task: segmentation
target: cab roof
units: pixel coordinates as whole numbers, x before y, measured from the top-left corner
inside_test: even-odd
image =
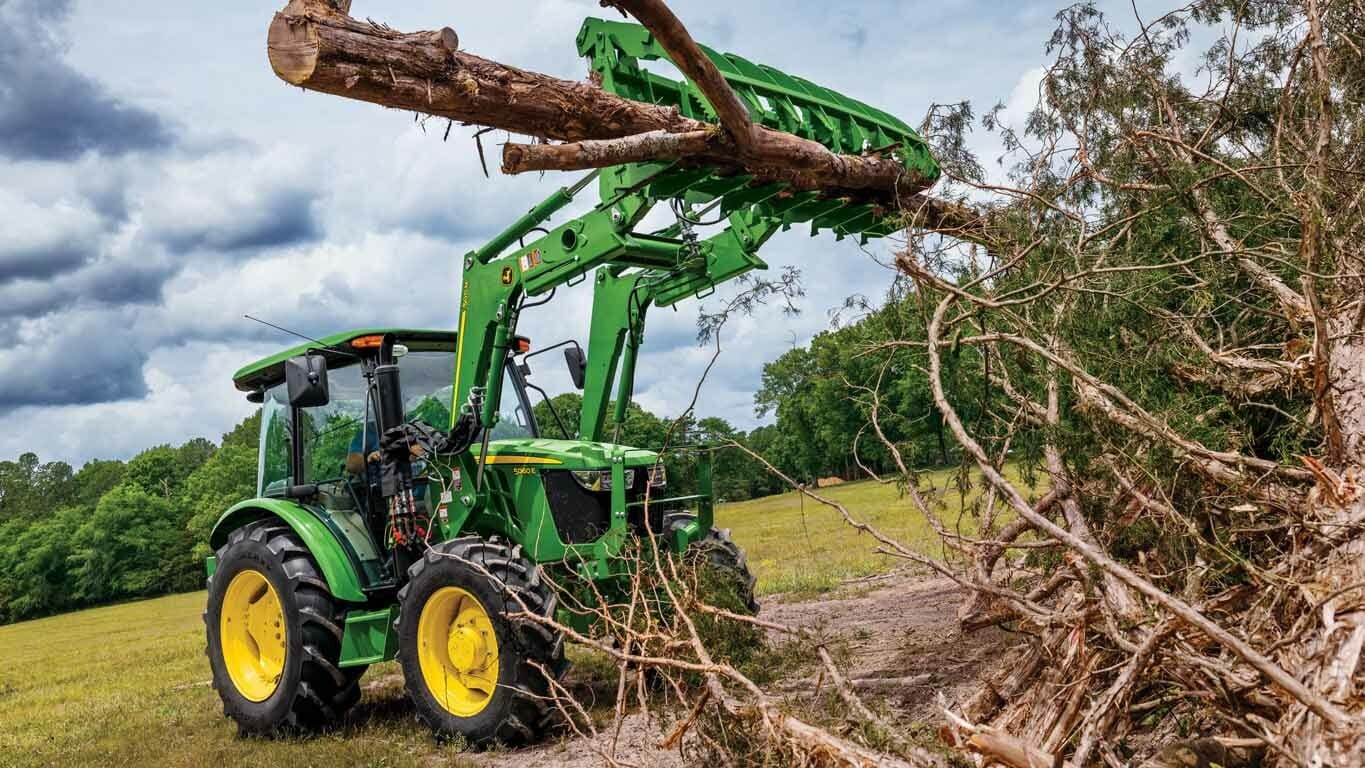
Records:
[[[455,351],[457,334],[453,331],[388,328],[366,328],[340,332],[298,345],[250,364],[237,371],[233,377],[234,386],[242,392],[254,392],[284,381],[284,362],[290,358],[310,353],[320,353],[327,358],[329,366],[353,361],[356,355],[374,354],[375,350],[353,350],[350,345],[356,338],[393,333],[397,341],[413,351]]]

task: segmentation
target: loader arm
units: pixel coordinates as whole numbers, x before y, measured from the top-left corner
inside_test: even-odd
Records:
[[[856,235],[866,242],[900,229],[900,214],[852,197],[792,190],[783,182],[760,181],[741,173],[683,162],[656,162],[616,166],[590,174],[573,186],[558,190],[482,248],[465,255],[458,320],[458,346],[451,416],[474,409],[476,389],[484,395],[475,415],[480,425],[491,430],[502,394],[502,369],[524,304],[547,296],[560,286],[595,281],[583,406],[577,438],[591,442],[618,436],[632,395],[636,364],[649,308],[670,306],[766,266],[757,253],[775,233],[808,222],[812,236],[828,229],[839,239]],[[936,179],[940,171],[923,139],[909,126],[889,114],[799,78],[703,47],[758,123],[810,139],[841,153],[888,152],[924,178]],[[606,90],[635,100],[673,106],[687,116],[716,123],[714,111],[696,87],[649,71],[646,63],[667,57],[646,29],[634,24],[587,19],[578,35],[578,46]],[[529,243],[524,242],[596,180],[599,202],[591,211],[556,226]],[[636,227],[661,201],[673,205],[679,223],[656,233],[637,232]],[[487,486],[477,481],[454,500],[466,516],[489,508]],[[702,208],[718,212],[724,228],[704,238],[696,236],[687,220]],[[479,463],[470,451],[460,458],[464,478],[481,478]],[[615,395],[612,431],[607,433],[607,409]]]

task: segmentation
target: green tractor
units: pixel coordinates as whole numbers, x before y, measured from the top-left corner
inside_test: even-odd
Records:
[[[755,254],[774,233],[797,224],[866,240],[894,232],[899,222],[870,204],[799,191],[705,168],[659,163],[616,166],[558,191],[465,260],[456,330],[361,329],[312,340],[241,369],[233,384],[262,408],[258,497],[229,508],[211,532],[206,626],[210,665],[226,715],[252,736],[318,728],[336,721],[360,698],[359,679],[369,665],[398,658],[417,714],[439,737],[461,737],[473,745],[534,741],[550,725],[549,680],[565,671],[564,629],[590,634],[599,608],[626,593],[637,559],[625,556],[633,541],[647,541],[724,576],[741,604],[756,612],[754,582],[739,548],[714,526],[710,468],[703,452],[698,459],[696,489],[672,497],[658,445],[639,449],[618,444],[631,395],[648,309],[676,304],[766,265]],[[838,94],[737,57],[708,52],[759,122],[821,142],[838,151],[894,146],[907,167],[932,179],[939,171],[920,136],[898,119]],[[588,19],[577,41],[606,88],[634,99],[675,105],[687,115],[715,120],[692,85],[667,80],[640,65],[663,55],[647,31],[635,25]],[[587,350],[571,340],[536,351],[516,331],[521,314],[550,301],[558,287],[593,280],[594,297]],[[538,424],[532,406],[531,357],[559,349],[584,402],[577,423]],[[601,202],[587,213],[549,229],[545,224],[595,180]],[[661,201],[670,204],[677,223],[652,234],[634,230]],[[719,232],[703,239],[694,229],[715,210]]]

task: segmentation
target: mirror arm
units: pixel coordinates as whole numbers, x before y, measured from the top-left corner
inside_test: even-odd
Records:
[[[574,339],[570,339],[545,348],[526,353],[519,356],[523,363],[533,357],[558,349],[569,346],[573,346],[579,350],[581,355],[582,349],[578,342]]]
[[[543,389],[533,384],[528,381],[524,381],[525,386],[538,392],[542,397],[561,432],[566,440],[572,440],[573,436],[569,434],[560,416],[551,399]]]

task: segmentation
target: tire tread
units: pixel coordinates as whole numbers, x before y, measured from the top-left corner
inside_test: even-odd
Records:
[[[263,545],[280,565],[297,608],[297,629],[301,634],[300,678],[284,716],[273,722],[264,722],[228,691],[232,685],[230,679],[220,679],[215,669],[213,684],[223,702],[224,714],[238,723],[240,732],[246,736],[276,736],[292,731],[315,731],[334,724],[360,697],[359,680],[364,668],[342,669],[339,664],[345,606],[332,596],[314,560],[290,527],[273,518],[250,523],[231,532],[225,545],[216,552],[220,568],[228,561],[233,549],[247,542]],[[214,577],[209,577],[207,586],[211,593],[216,586]],[[207,609],[202,616],[207,626],[210,620]],[[211,628],[206,626],[211,643],[214,636]],[[212,648],[206,645],[205,654],[212,656]]]

